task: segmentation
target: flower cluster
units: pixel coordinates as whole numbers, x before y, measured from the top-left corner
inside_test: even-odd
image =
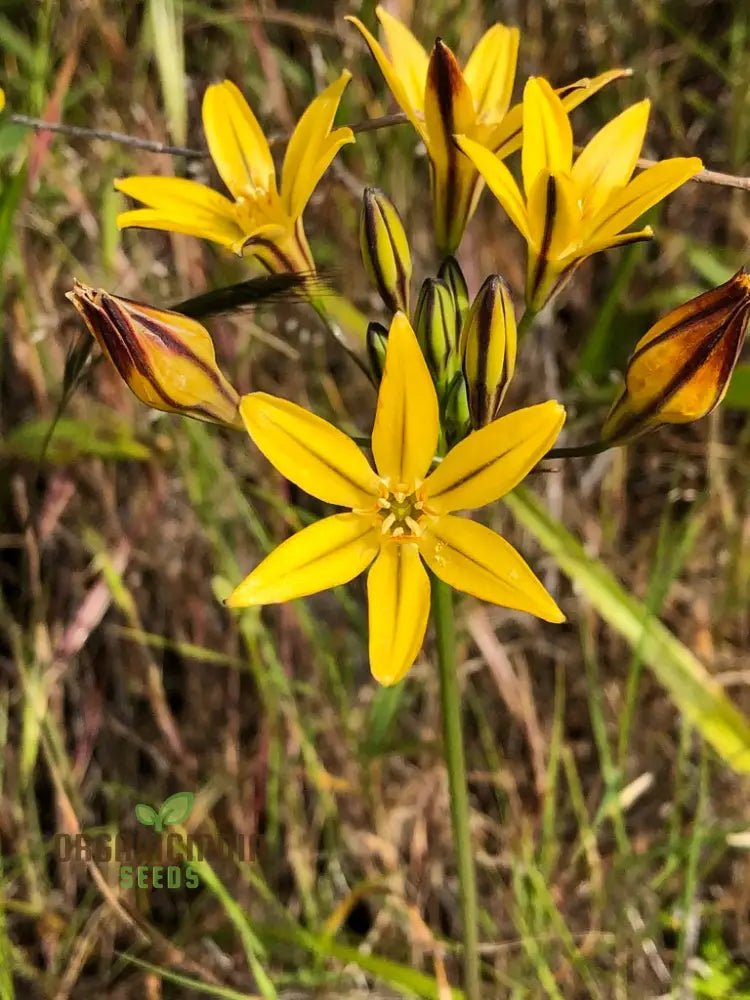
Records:
[[[316,291],[316,267],[301,217],[309,198],[340,149],[356,140],[351,128],[332,125],[350,74],[344,71],[305,111],[287,144],[279,183],[269,143],[238,87],[228,81],[210,86],[203,97],[203,127],[213,163],[230,196],[185,178],[136,176],[117,180],[116,189],[145,206],[122,212],[119,226],[161,229],[202,237],[258,262],[267,272],[299,278],[306,297],[368,372],[377,391],[369,461],[355,439],[292,402],[253,391],[241,399],[219,369],[209,333],[196,319],[76,285],[70,297],[102,349],[137,397],[150,406],[246,430],[259,450],[283,475],[323,502],[343,509],[293,535],[253,569],[226,602],[235,609],[289,600],[347,582],[367,570],[371,670],[380,684],[396,684],[413,664],[424,639],[430,604],[430,574],[480,599],[560,623],[564,615],[519,554],[490,528],[455,513],[488,505],[515,487],[551,449],[566,417],[563,406],[551,399],[503,414],[521,343],[536,313],[558,294],[585,259],[601,251],[653,237],[651,226],[630,229],[643,214],[703,169],[697,157],[671,158],[636,173],[651,110],[647,99],[631,105],[602,127],[576,155],[569,112],[630,71],[616,69],[557,88],[540,76],[526,81],[521,104],[512,104],[519,40],[518,29],[496,23],[483,35],[463,69],[449,47],[439,38],[428,53],[405,26],[378,6],[386,48],[357,17],[347,18],[363,37],[393,96],[424,144],[429,162],[434,243],[441,263],[423,282],[412,308],[412,254],[401,216],[385,193],[374,187],[364,191],[359,238],[364,267],[383,304],[384,314],[368,323],[343,297],[325,306]],[[662,423],[692,421],[710,411],[722,398],[737,359],[750,309],[750,279],[743,273],[666,315],[637,343],[622,389],[601,431],[601,448],[626,441]],[[512,290],[500,274],[489,275],[473,297],[455,255],[485,184],[527,244],[525,313],[517,324]],[[504,161],[520,150],[520,185]],[[353,339],[341,331],[344,315],[359,330]]]

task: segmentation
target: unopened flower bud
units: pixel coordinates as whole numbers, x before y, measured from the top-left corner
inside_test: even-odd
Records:
[[[601,439],[606,442],[622,442],[638,436],[660,425],[692,422],[710,413],[724,397],[741,349],[750,310],[750,276],[742,268],[730,280],[676,308],[660,319],[639,341],[628,363],[624,385],[604,425]]]
[[[409,289],[412,271],[411,257],[407,238],[400,218],[392,202],[378,188],[368,188],[364,190],[360,230],[360,244],[363,261],[368,274],[387,308],[393,312],[400,310],[408,314],[409,304]]]
[[[438,271],[438,278],[446,283],[450,290],[453,297],[457,320],[457,343],[469,308],[470,301],[467,283],[457,260],[452,256],[448,256],[443,260]]]
[[[461,353],[463,361],[463,370],[468,392],[468,403],[473,427],[477,429],[496,419],[515,368],[517,341],[515,314],[510,289],[499,275],[491,275],[484,282],[472,304],[461,333]]]
[[[373,321],[367,326],[366,341],[367,356],[375,386],[379,385],[383,373],[388,334],[387,328],[379,322]]]
[[[439,279],[427,278],[423,283],[416,306],[414,318],[414,329],[436,386],[440,398],[444,398],[446,392],[460,366],[456,328],[456,317],[453,296],[447,284]]]
[[[200,323],[177,312],[162,310],[131,300],[111,295],[103,290],[90,288],[76,281],[72,292],[67,294],[101,348],[138,399],[153,408],[241,428],[242,422],[238,412],[239,396],[218,368],[211,336]]]

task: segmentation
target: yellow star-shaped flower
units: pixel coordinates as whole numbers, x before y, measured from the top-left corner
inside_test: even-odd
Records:
[[[233,608],[287,601],[347,582],[368,568],[369,649],[372,674],[384,686],[399,682],[414,662],[424,639],[430,604],[430,584],[424,563],[443,581],[478,598],[531,613],[551,622],[563,621],[562,613],[519,554],[501,537],[483,525],[455,515],[454,511],[485,506],[515,487],[550,448],[564,422],[564,408],[553,400],[503,416],[464,439],[430,472],[439,436],[438,402],[430,374],[408,319],[399,311],[391,324],[372,437],[373,468],[355,443],[337,428],[293,403],[258,392],[244,396],[239,409],[251,438],[282,474],[319,500],[350,509],[309,526],[282,543],[235,589],[227,603]]]
[[[668,159],[655,164],[631,180],[644,141],[651,104],[647,99],[631,106],[599,130],[573,162],[573,135],[564,103],[543,78],[531,78],[525,86],[523,102],[522,170],[524,195],[502,160],[468,135],[456,137],[459,146],[469,157],[528,244],[526,301],[537,310],[565,283],[583,259],[601,250],[649,238],[654,234],[650,226],[635,232],[622,231],[702,169],[702,162],[698,157]]]
[[[351,74],[345,71],[339,79],[313,100],[300,119],[287,146],[282,169],[280,191],[268,142],[254,115],[238,88],[228,80],[208,87],[203,100],[203,123],[211,157],[233,199],[190,179],[153,176],[134,176],[115,181],[116,189],[148,206],[119,214],[117,221],[120,228],[135,227],[169,230],[209,239],[237,252],[255,256],[271,271],[313,272],[315,268],[303,226],[302,213],[315,188],[341,146],[355,141],[348,126],[331,131],[334,117]]]
[[[519,43],[519,30],[497,23],[488,29],[475,47],[462,71],[451,49],[439,38],[429,55],[408,28],[379,5],[376,12],[384,33],[390,57],[357,17],[347,18],[362,34],[394,97],[423,140],[430,158],[435,236],[439,251],[447,255],[456,249],[481,193],[482,178],[470,160],[461,155],[453,139],[454,133],[469,136],[503,159],[521,147],[522,119],[521,104],[511,107]],[[611,81],[629,74],[629,70],[618,69],[568,85],[559,92],[566,108],[570,111]]]

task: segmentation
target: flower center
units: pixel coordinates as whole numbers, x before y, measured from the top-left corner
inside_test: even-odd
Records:
[[[401,484],[394,490],[383,484],[378,502],[378,511],[381,521],[381,531],[394,539],[406,539],[421,535],[424,531],[424,500],[418,488],[414,488],[409,492],[407,487]]]

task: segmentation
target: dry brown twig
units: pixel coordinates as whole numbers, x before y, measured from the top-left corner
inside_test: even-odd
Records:
[[[7,117],[11,122],[39,132],[48,131],[76,138],[86,138],[106,140],[154,153],[196,159],[209,159],[208,151],[158,142],[114,131],[68,125],[61,122],[50,122],[20,114],[12,114]],[[744,177],[713,170],[703,169],[690,179],[695,182],[750,191],[750,177]],[[354,133],[364,133],[407,123],[408,119],[404,113],[396,113],[349,125]],[[286,134],[268,137],[270,146],[285,144],[290,137]],[[641,157],[637,162],[638,167],[644,169],[654,165],[657,161]]]

